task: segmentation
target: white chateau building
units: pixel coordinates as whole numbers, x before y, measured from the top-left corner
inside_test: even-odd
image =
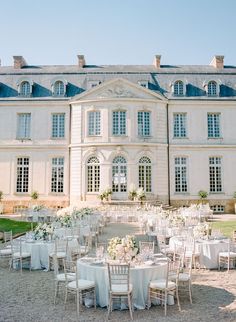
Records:
[[[202,190],[208,191],[208,200],[215,211],[233,212],[233,195],[236,188],[236,67],[224,65],[224,56],[215,56],[210,66],[161,66],[161,56],[156,54],[153,65],[141,66],[118,65],[112,66],[85,65],[84,55],[78,55],[78,64],[71,66],[28,66],[22,56],[14,56],[14,65],[10,67],[0,66],[0,189],[4,194],[5,211],[12,211],[15,206],[29,203],[31,193],[36,190],[39,194],[39,200],[49,206],[58,205],[78,204],[84,201],[97,202],[99,192],[109,186],[113,189],[112,199],[127,201],[129,186],[143,187],[146,192],[148,199],[157,200],[174,205],[188,204],[199,199],[198,192]]]

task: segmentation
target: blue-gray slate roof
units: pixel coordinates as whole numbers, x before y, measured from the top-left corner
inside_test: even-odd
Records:
[[[32,98],[52,98],[52,83],[57,79],[65,80],[67,82],[66,91],[66,96],[68,99],[89,89],[89,83],[93,81],[104,82],[116,78],[124,78],[137,84],[140,81],[147,81],[149,89],[163,94],[168,98],[173,98],[171,90],[171,84],[177,80],[183,81],[186,86],[186,92],[185,99],[208,99],[204,86],[208,81],[213,80],[219,84],[220,90],[219,97],[214,99],[236,98],[236,66],[225,66],[221,69],[217,69],[212,66],[202,66],[198,65],[184,66],[172,66],[162,65],[161,68],[157,68],[153,65],[103,65],[99,66],[91,65],[85,65],[82,69],[76,65],[69,65],[67,66],[26,66],[20,69],[15,69],[11,67],[0,66],[0,99],[18,97],[17,84],[23,80],[29,80],[33,81],[33,87]]]

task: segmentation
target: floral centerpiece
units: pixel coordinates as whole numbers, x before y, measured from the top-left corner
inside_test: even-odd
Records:
[[[206,223],[200,223],[193,228],[193,234],[195,238],[204,238],[205,236],[209,236],[210,230],[209,224],[205,222]]]
[[[42,205],[32,205],[32,209],[34,212],[38,212],[44,208],[44,206]]]
[[[173,215],[170,215],[169,218],[170,223],[174,226],[183,226],[185,223],[185,218],[182,214],[178,213],[173,213]]]
[[[37,240],[41,239],[45,240],[49,239],[49,237],[53,235],[54,231],[54,226],[53,228],[52,224],[43,223],[39,223],[36,227],[34,231],[34,239]]]
[[[102,202],[105,198],[106,201],[108,201],[110,196],[111,196],[112,192],[112,189],[109,187],[107,187],[107,188],[99,193],[98,197]]]
[[[134,201],[137,196],[137,192],[136,188],[134,184],[131,184],[129,188],[128,197],[129,200]]]
[[[137,254],[138,250],[134,236],[127,235],[123,238],[117,237],[112,238],[109,242],[108,247],[108,253],[111,259],[115,260],[116,259],[127,262],[131,260]]]
[[[84,219],[87,215],[88,216],[95,212],[93,211],[96,209],[85,207],[80,209],[74,206],[68,206],[70,207],[63,208],[57,211],[57,217],[56,222],[60,223],[62,227],[70,227],[73,225],[73,221],[80,220]]]
[[[137,189],[137,198],[141,203],[141,205],[146,198],[146,195],[144,190],[143,187],[141,187]]]

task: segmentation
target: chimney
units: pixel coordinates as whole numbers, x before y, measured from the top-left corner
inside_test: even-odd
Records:
[[[23,56],[13,56],[14,62],[14,68],[16,69],[20,69],[25,66],[27,66],[27,64]]]
[[[79,68],[83,68],[86,64],[85,62],[85,58],[84,55],[77,55],[78,59],[78,66]]]
[[[215,55],[212,60],[210,64],[212,66],[219,69],[223,69],[224,67],[224,56],[219,55]]]
[[[154,58],[154,63],[153,63],[156,68],[160,68],[162,66],[160,65],[161,59],[161,55],[155,55]]]

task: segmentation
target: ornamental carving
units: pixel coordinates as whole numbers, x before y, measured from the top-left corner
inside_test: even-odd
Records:
[[[120,97],[118,98],[126,97],[131,98],[136,96],[137,98],[137,95],[130,91],[124,88],[124,86],[120,85],[118,85],[113,88],[109,88],[103,92],[99,95],[100,98],[115,97]]]

